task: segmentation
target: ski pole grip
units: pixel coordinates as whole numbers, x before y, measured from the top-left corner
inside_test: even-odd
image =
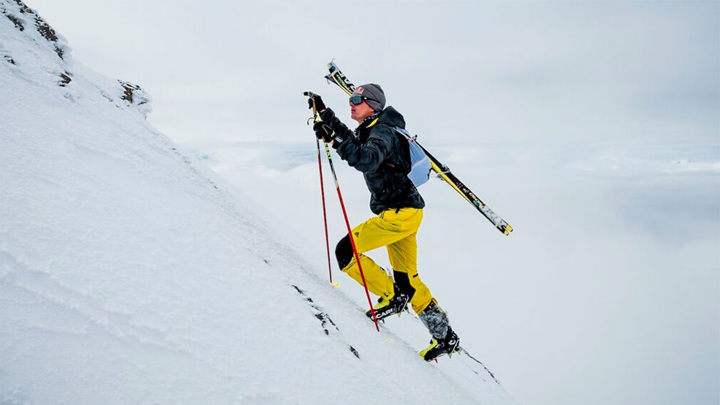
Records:
[[[303,91],[303,95],[309,97],[311,101],[314,119],[317,123],[318,122],[322,121],[316,107],[315,98],[316,94],[310,91],[305,91],[304,93]]]

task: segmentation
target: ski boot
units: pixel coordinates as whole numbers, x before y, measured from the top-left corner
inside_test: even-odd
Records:
[[[408,295],[400,292],[396,289],[394,296],[390,298],[380,297],[377,304],[373,307],[377,320],[382,320],[392,315],[400,313],[405,310],[410,299]],[[366,314],[369,318],[373,319],[372,311],[368,310]]]
[[[430,345],[418,354],[427,361],[435,360],[439,357],[446,354],[451,357],[453,353],[460,352],[459,338],[455,332],[450,329],[449,328],[447,336],[443,339],[437,339],[433,338]]]

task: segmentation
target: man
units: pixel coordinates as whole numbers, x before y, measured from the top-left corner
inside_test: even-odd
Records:
[[[380,298],[374,309],[378,319],[401,313],[409,303],[432,335],[431,345],[419,353],[428,361],[459,350],[459,339],[449,324],[448,318],[417,274],[417,246],[416,235],[421,222],[425,203],[418,191],[402,168],[409,157],[402,142],[408,142],[396,134],[395,127],[405,128],[404,117],[391,106],[385,107],[386,98],[381,87],[375,83],[358,86],[350,97],[350,115],[359,125],[353,132],[339,120],[331,109],[326,107],[320,96],[310,93],[309,105],[318,111],[321,119],[313,127],[317,137],[331,144],[343,160],[362,173],[371,195],[370,207],[375,216],[354,228],[352,232],[368,290]],[[362,279],[348,234],[337,243],[336,254],[339,268],[362,285]],[[394,280],[383,269],[364,253],[386,245],[393,272]]]

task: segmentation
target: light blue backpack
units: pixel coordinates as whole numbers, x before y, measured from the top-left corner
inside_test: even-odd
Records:
[[[394,127],[394,130],[399,134],[401,139],[405,139],[405,142],[400,143],[408,146],[409,161],[410,163],[409,167],[405,168],[408,176],[417,188],[429,180],[432,169],[432,165],[430,160],[421,146],[416,141],[416,136],[411,136],[404,128]]]

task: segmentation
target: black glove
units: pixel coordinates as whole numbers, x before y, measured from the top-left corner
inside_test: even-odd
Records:
[[[325,110],[327,108],[326,107],[320,95],[308,92],[305,93],[309,96],[308,101],[308,103],[309,109],[313,109],[313,105],[314,106],[317,112],[321,112]]]
[[[317,139],[323,140],[328,143],[332,141],[333,137],[335,134],[331,127],[324,122],[320,121],[313,124],[313,129],[315,132]]]

